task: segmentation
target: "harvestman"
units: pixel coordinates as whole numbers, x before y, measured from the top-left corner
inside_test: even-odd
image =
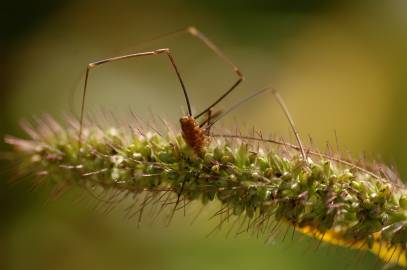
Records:
[[[187,106],[188,114],[180,118],[180,123],[183,137],[186,143],[199,155],[208,141],[210,133],[210,128],[219,120],[227,114],[238,107],[242,104],[261,94],[271,91],[277,100],[280,106],[284,112],[291,126],[297,141],[303,158],[306,160],[306,154],[302,144],[297,130],[290,114],[282,98],[276,90],[272,87],[266,87],[249,96],[232,106],[226,111],[221,113],[219,112],[212,114],[212,108],[214,107],[226,97],[235,90],[238,85],[244,80],[244,76],[238,67],[228,58],[224,54],[216,45],[197,29],[191,26],[179,31],[173,32],[160,37],[162,38],[186,32],[202,42],[224,62],[230,66],[238,78],[234,84],[209,106],[201,112],[193,116],[189,97],[181,75],[174,58],[169,48],[165,48],[113,57],[90,63],[87,65],[86,69],[82,100],[80,116],[80,123],[78,143],[80,152],[82,144],[83,123],[86,98],[88,84],[90,71],[95,67],[112,62],[145,56],[151,56],[166,55],[168,58],[181,86]],[[177,199],[171,219],[178,205],[184,186],[186,180],[184,180],[177,195]],[[198,119],[207,114],[206,118],[199,122]]]
[[[184,95],[188,110],[188,115],[181,117],[180,121],[182,133],[186,143],[194,149],[197,153],[201,152],[207,141],[207,138],[214,123],[231,111],[243,103],[265,92],[272,91],[286,115],[292,127],[301,150],[302,156],[306,157],[301,141],[292,119],[280,95],[271,87],[267,87],[260,90],[236,104],[224,113],[216,113],[212,116],[212,108],[220,102],[227,96],[244,80],[244,76],[238,67],[228,58],[224,54],[216,45],[197,29],[191,26],[185,29],[168,34],[161,37],[162,38],[185,32],[195,37],[202,42],[211,50],[223,61],[230,66],[238,78],[234,84],[209,106],[201,112],[193,116],[190,102],[186,88],[174,58],[169,48],[163,48],[151,51],[142,52],[129,54],[105,59],[90,63],[87,65],[84,84],[80,116],[79,141],[79,149],[81,148],[83,127],[84,114],[87,90],[90,71],[94,68],[103,64],[110,63],[116,61],[144,56],[165,55],[167,56],[178,79]],[[207,114],[207,118],[200,122],[196,121],[205,114]],[[213,117],[217,119],[212,121]]]

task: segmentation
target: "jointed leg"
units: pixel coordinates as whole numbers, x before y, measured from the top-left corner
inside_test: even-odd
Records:
[[[206,119],[198,126],[201,128],[207,124],[210,124],[210,122],[212,118],[212,109],[211,109],[207,111],[207,115]]]
[[[219,120],[243,104],[264,93],[272,92],[287,118],[295,136],[303,158],[306,162],[307,157],[300,137],[297,129],[290,113],[283,99],[276,89],[272,87],[266,87],[262,89],[247,97],[235,104],[230,107],[229,109],[222,113],[215,120],[211,122],[209,119],[205,120],[201,126],[206,123],[207,123],[206,129],[208,130]]]
[[[187,33],[195,37],[202,42],[212,51],[224,62],[232,68],[233,72],[237,75],[238,79],[229,89],[225,92],[214,102],[208,107],[200,113],[194,116],[195,119],[203,115],[216,105],[234,90],[244,79],[244,77],[239,68],[228,58],[225,55],[214,43],[201,32],[196,28],[192,26],[187,27],[187,28],[166,34],[152,40],[156,40],[168,37],[177,35],[183,33]]]
[[[307,156],[304,149],[298,130],[296,128],[295,124],[289,111],[283,99],[277,90],[273,89],[272,92],[279,104],[287,118],[295,136],[298,144],[300,148],[302,156],[305,162],[306,160],[307,162]]]
[[[177,76],[183,91],[187,105],[189,115],[192,115],[191,107],[188,95],[183,81],[174,59],[170,51],[171,50],[167,48],[163,48],[165,49],[160,49],[152,51],[143,52],[114,57],[102,60],[88,64],[86,71],[85,77],[84,88],[83,92],[81,109],[80,118],[80,123],[78,143],[79,143],[79,149],[81,148],[83,127],[84,113],[85,105],[87,90],[89,75],[91,70],[96,67],[100,65],[116,61],[128,59],[138,57],[144,56],[159,55],[164,53],[168,57]]]
[[[205,129],[206,135],[210,135],[210,131],[212,124],[212,120],[216,120],[217,117],[223,113],[221,112],[223,111],[219,110],[214,113],[213,114],[212,109],[211,109],[207,111],[207,116],[205,120],[198,126],[201,128],[202,128],[205,126],[206,126]]]
[[[218,117],[213,121],[207,125],[206,129],[208,129],[213,126],[216,122],[220,120],[231,112],[233,111],[245,103],[260,95],[273,91],[273,88],[271,87],[266,87],[257,91],[253,94],[248,96],[230,107],[229,109],[225,111],[220,113]]]
[[[202,33],[197,29],[196,28],[191,26],[185,30],[193,36],[196,37],[200,40],[206,45],[220,58],[226,63],[230,66],[238,77],[238,80],[225,92],[214,102],[204,110],[200,113],[195,116],[195,118],[197,118],[201,116],[207,112],[221,101],[235,89],[244,79],[244,77],[240,70],[230,59],[226,57],[222,51],[210,40]]]

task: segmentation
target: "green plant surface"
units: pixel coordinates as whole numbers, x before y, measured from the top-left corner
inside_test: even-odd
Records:
[[[273,147],[264,143],[260,144],[237,138],[214,138],[202,153],[198,154],[185,143],[181,135],[170,132],[164,136],[154,132],[133,131],[111,128],[86,127],[83,132],[82,143],[78,144],[78,133],[75,122],[66,129],[47,116],[36,128],[24,127],[32,139],[26,140],[7,136],[6,142],[14,146],[11,158],[18,167],[17,172],[22,175],[34,175],[37,183],[52,183],[57,193],[71,186],[77,186],[91,192],[98,191],[111,195],[100,198],[108,205],[128,197],[139,198],[135,212],[131,214],[141,222],[147,207],[159,209],[157,214],[166,207],[169,223],[176,211],[186,211],[186,206],[192,202],[199,202],[205,205],[216,200],[221,206],[214,216],[221,216],[221,220],[215,229],[220,229],[224,224],[233,220],[241,224],[233,229],[239,234],[242,229],[264,235],[268,241],[272,239],[280,225],[289,225],[295,230],[314,237],[320,241],[353,248],[371,250],[387,264],[406,265],[407,223],[407,190],[401,182],[386,176],[384,165],[374,163],[362,166],[327,154],[319,154],[307,149],[308,156],[305,161],[296,147],[283,142]]]

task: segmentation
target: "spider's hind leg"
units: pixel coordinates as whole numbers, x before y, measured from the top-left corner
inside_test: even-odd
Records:
[[[199,126],[199,127],[204,129],[206,137],[210,135],[210,131],[212,126],[212,120],[215,120],[222,112],[223,111],[219,110],[214,113],[213,113],[212,109],[209,109],[206,114],[207,115],[205,119]]]

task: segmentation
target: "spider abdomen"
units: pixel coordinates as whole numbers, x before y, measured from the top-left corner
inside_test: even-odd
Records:
[[[185,116],[180,119],[182,134],[182,135],[186,143],[192,148],[193,148],[196,153],[201,153],[203,149],[207,142],[208,138],[206,134],[206,132],[192,116]]]

